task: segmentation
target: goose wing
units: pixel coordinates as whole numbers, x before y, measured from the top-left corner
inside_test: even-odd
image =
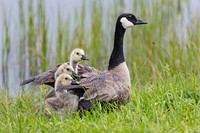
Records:
[[[128,86],[124,85],[124,81],[119,76],[108,71],[104,72],[98,73],[87,73],[83,74],[81,78],[82,78],[80,82],[82,86],[86,88],[84,95],[83,94],[84,100],[89,100],[96,99],[100,101],[115,101],[117,100],[122,101],[126,100],[130,97],[129,88]]]
[[[85,73],[92,73],[90,72],[98,73],[102,71],[100,71],[95,68],[85,64],[79,64],[78,67],[78,74],[81,75]]]
[[[53,87],[54,87],[54,81],[55,83],[54,75],[56,71],[60,65],[60,64],[56,66],[56,68],[51,69],[43,73],[31,78],[27,80],[25,80],[20,84],[21,86],[32,82],[34,85],[40,85],[44,84],[49,85]]]
[[[33,84],[37,85],[41,85],[44,84],[49,85],[53,87],[54,87],[54,81],[55,83],[54,75],[57,69],[58,68],[54,68],[54,69],[49,70],[43,73],[38,75],[37,77],[36,75],[35,81],[34,79]]]

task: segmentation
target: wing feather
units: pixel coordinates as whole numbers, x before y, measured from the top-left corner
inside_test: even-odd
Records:
[[[85,73],[92,73],[90,72],[98,73],[102,71],[100,71],[95,68],[85,64],[79,64],[78,67],[78,74],[81,75]]]
[[[44,84],[49,85],[53,87],[54,87],[55,79],[54,80],[54,75],[56,71],[60,65],[60,64],[58,65],[54,68],[40,74],[35,76],[35,77],[28,79],[29,80],[25,80],[19,85],[24,85],[29,83],[33,83],[35,85],[40,85]]]
[[[82,75],[80,83],[83,86],[87,89],[86,90],[83,96],[85,100],[97,99],[100,101],[108,101],[119,100],[123,100],[128,99],[128,98],[130,95],[128,89],[129,91],[129,87],[125,85],[124,84],[123,80],[118,75],[111,73],[108,70],[107,72],[95,73],[86,73]]]

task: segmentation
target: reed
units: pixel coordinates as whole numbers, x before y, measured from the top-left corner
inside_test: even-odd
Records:
[[[48,26],[47,28],[48,23],[47,22],[45,13],[44,8],[44,0],[41,0],[38,4],[38,29],[40,33],[39,33],[39,37],[36,38],[42,39],[38,41],[40,41],[39,44],[41,47],[41,57],[42,57],[40,61],[41,63],[42,72],[43,71],[45,71],[47,67],[48,61],[48,53],[47,55],[48,47],[48,35],[47,37],[48,30]]]
[[[58,14],[58,32],[57,30],[58,34],[57,37],[58,35],[57,40],[57,54],[59,58],[58,59],[59,62],[64,62],[63,55],[63,49],[62,51],[63,47],[63,41],[64,29],[62,20],[60,12]]]
[[[37,54],[36,47],[37,49],[36,44],[36,39],[35,24],[35,16],[33,8],[33,1],[28,1],[28,27],[27,31],[28,37],[27,35],[28,40],[27,38],[28,42],[27,41],[28,45],[27,43],[28,47],[27,45],[28,49],[28,53],[30,73],[32,75],[37,72],[37,70],[36,66],[38,65],[37,60]]]
[[[3,78],[2,76],[4,86],[7,88],[9,86],[7,86],[9,83],[7,79],[9,79],[8,71],[9,63],[8,64],[9,59],[10,49],[11,45],[9,33],[9,24],[8,20],[9,21],[5,15],[4,20],[4,28],[5,26],[4,31],[5,31],[4,38],[4,44],[2,54],[2,74]]]
[[[19,50],[19,54],[21,58],[19,60],[19,67],[21,68],[19,73],[20,77],[25,78],[25,75],[24,70],[26,70],[26,60],[25,55],[27,51],[26,50],[27,43],[26,42],[27,38],[26,33],[26,27],[25,22],[26,24],[25,17],[24,4],[23,0],[19,0],[18,2],[19,10],[20,8],[19,13],[19,21],[20,21],[19,25],[20,23],[19,28],[20,26],[19,33],[19,44],[20,48]]]

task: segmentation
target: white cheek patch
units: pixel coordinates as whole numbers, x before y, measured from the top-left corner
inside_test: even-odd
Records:
[[[133,24],[133,23],[128,20],[127,18],[123,17],[120,19],[120,23],[121,22],[124,29],[126,29],[134,25]]]

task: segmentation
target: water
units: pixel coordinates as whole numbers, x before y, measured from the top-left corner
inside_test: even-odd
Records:
[[[31,77],[30,70],[31,64],[29,64],[29,54],[27,51],[23,56],[19,54],[22,45],[19,43],[20,39],[19,36],[21,33],[19,17],[19,2],[16,0],[0,0],[0,54],[0,88],[10,88],[11,92],[11,95],[16,95],[20,89],[19,84],[22,78],[21,71],[25,73],[25,78]],[[62,21],[69,21],[69,39],[74,35],[71,34],[75,28],[77,23],[76,13],[80,13],[82,8],[83,1],[77,0],[66,0],[68,1],[60,0],[44,0],[44,7],[46,18],[48,22],[48,46],[49,44],[48,52],[51,52],[48,57],[49,63],[55,64],[56,52],[54,49],[56,49],[57,38],[58,16],[59,11],[61,15]],[[190,2],[181,2],[182,11],[183,16],[178,16],[176,30],[178,38],[184,42],[186,42],[187,38],[187,28],[191,26],[196,18],[200,16],[200,0],[191,0]],[[122,12],[129,12],[133,10],[137,13],[143,12],[144,9],[139,8],[133,9],[132,5],[136,4],[136,1],[129,0],[121,1],[124,5],[116,8],[115,2],[104,0],[99,2],[102,6],[102,28],[105,33],[109,29],[111,30],[114,26],[107,27],[108,24],[113,23],[111,17],[110,17],[114,12],[118,14]],[[5,68],[1,67],[5,64],[5,56],[3,59],[3,48],[5,45],[5,27],[4,18],[6,18],[9,29],[8,33],[10,38],[10,53],[8,56],[8,63],[9,65],[7,69],[8,77],[4,77],[5,83],[3,81],[3,72],[5,72]],[[86,0],[85,3],[85,28],[86,32],[91,30],[91,22],[92,18],[91,11],[94,5],[92,3],[93,1]],[[24,10],[26,25],[27,28],[28,20],[28,0],[24,0]],[[155,4],[157,0],[153,0],[144,2],[144,6],[151,6],[148,8],[153,8],[153,4]],[[39,0],[33,0],[33,8],[35,15],[38,12],[36,11]],[[26,66],[24,70],[21,70],[20,62],[24,58]],[[109,37],[109,42],[112,42],[113,37]],[[151,18],[147,16],[148,21],[151,23]],[[40,48],[39,43],[40,42],[36,43],[38,49]],[[167,10],[167,7],[164,7],[160,10]],[[37,72],[41,72],[40,68]],[[113,11],[114,8],[117,11]],[[42,62],[39,59],[38,62]],[[151,15],[153,16],[153,11]]]
[[[6,87],[11,88],[12,88],[11,95],[16,95],[17,93],[16,92],[22,88],[19,88],[19,83],[21,82],[20,73],[19,75],[20,70],[19,59],[22,58],[27,58],[27,54],[25,55],[26,57],[21,57],[19,53],[20,47],[18,35],[20,34],[19,11],[18,1],[14,0],[10,0],[6,1],[5,0],[1,0],[0,3],[0,19],[1,17],[0,24],[0,39],[1,41],[0,50],[2,54],[3,49],[5,35],[4,16],[8,22],[9,27],[10,45],[11,43],[10,53],[8,56],[9,63],[8,70],[8,75],[9,79],[6,79],[6,84],[3,84],[3,76],[2,72],[4,71],[2,65],[2,55],[1,53],[0,56],[0,88]],[[45,12],[48,19],[49,25],[49,29],[48,27],[49,33],[48,35],[50,39],[52,37],[50,36],[55,36],[55,37],[51,39],[53,46],[56,43],[56,34],[51,34],[56,32],[58,23],[56,18],[60,9],[62,15],[62,19],[65,20],[69,17],[73,16],[75,11],[79,10],[82,3],[78,0],[70,0],[66,1],[60,0],[55,1],[53,0],[49,0],[44,2],[45,4]],[[28,0],[24,0],[23,2],[25,6],[24,5],[25,14],[26,22],[28,17],[27,11],[28,13]],[[26,64],[25,77],[27,78],[30,76],[29,71],[29,65],[27,61],[26,60]],[[37,15],[36,10],[38,2],[37,0],[33,1],[33,5],[35,13]]]

